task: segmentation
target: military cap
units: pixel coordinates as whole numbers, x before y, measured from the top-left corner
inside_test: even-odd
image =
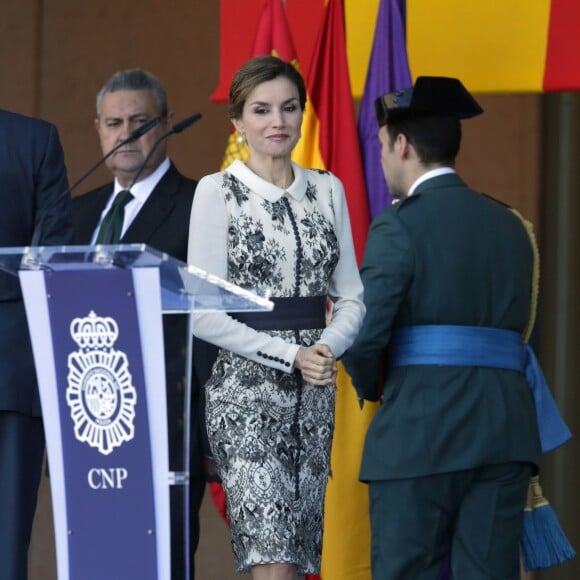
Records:
[[[376,115],[379,126],[383,126],[387,123],[389,111],[406,110],[418,112],[449,115],[461,119],[470,118],[481,114],[483,110],[463,85],[459,79],[448,77],[421,76],[416,79],[413,87],[395,91],[376,99],[375,104]]]

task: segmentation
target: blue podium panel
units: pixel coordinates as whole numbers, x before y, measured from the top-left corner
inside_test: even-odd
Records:
[[[105,271],[21,271],[21,280],[31,331],[31,335],[39,376],[53,492],[59,500],[54,509],[61,515],[55,528],[60,579],[99,580],[108,577],[151,579],[169,578],[169,503],[167,446],[152,443],[166,440],[166,420],[159,280],[159,273],[154,269],[136,271],[113,269]],[[46,378],[52,375],[51,392],[43,388]],[[47,344],[51,344],[52,361],[47,360]]]
[[[59,580],[100,580],[107,578],[162,580],[170,578],[170,540],[169,485],[182,485],[184,502],[187,510],[189,474],[189,422],[191,366],[191,336],[183,337],[189,351],[186,361],[184,398],[183,471],[171,472],[169,466],[167,415],[162,314],[190,314],[194,311],[220,310],[233,312],[273,310],[266,290],[240,288],[139,243],[135,245],[0,248],[0,268],[19,277],[29,325],[40,392],[50,469]],[[184,551],[186,577],[190,576],[187,540]],[[183,537],[188,539],[188,516],[185,512]]]

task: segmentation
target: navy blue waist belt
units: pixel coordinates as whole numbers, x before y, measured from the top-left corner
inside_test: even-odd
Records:
[[[535,403],[542,452],[548,452],[560,446],[571,438],[571,433],[560,415],[535,355],[530,346],[524,342],[517,332],[502,329],[472,326],[424,325],[401,328],[393,333],[390,344],[390,367],[416,365],[489,367],[517,371],[524,374],[532,391]]]
[[[326,327],[326,296],[314,296],[310,297],[275,297],[270,300],[275,304],[272,312],[252,312],[232,313],[231,316],[237,320],[257,330],[288,330],[321,329]]]

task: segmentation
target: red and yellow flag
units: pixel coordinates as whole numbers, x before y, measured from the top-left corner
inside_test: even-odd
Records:
[[[470,90],[477,93],[533,92],[571,91],[580,89],[580,35],[577,30],[580,19],[580,2],[576,0],[511,0],[507,2],[490,2],[486,0],[441,0],[434,11],[432,0],[406,1],[407,48],[412,76],[433,74],[459,77]],[[227,90],[233,73],[251,54],[255,27],[265,0],[221,0],[220,83],[211,99],[217,102],[227,102]],[[355,98],[362,97],[380,0],[344,0],[347,42],[347,53],[352,93]],[[286,14],[302,72],[308,76],[317,29],[324,16],[325,0],[285,0]]]
[[[262,7],[258,20],[254,41],[247,58],[271,54],[276,56],[297,66],[296,55],[289,27],[286,19],[282,0],[266,0]],[[247,161],[249,154],[248,148],[237,131],[232,130],[228,139],[221,167],[222,172],[236,159]],[[220,514],[227,520],[226,509],[226,499],[221,483],[210,483],[210,489],[214,503]],[[222,75],[219,86],[212,96],[212,100],[217,101],[227,100],[231,80],[226,80]],[[222,24],[233,22],[231,13],[226,19],[222,9]],[[227,8],[236,9],[244,3],[234,2]],[[247,13],[239,13],[240,18],[247,18]],[[222,25],[222,38],[227,32]],[[231,44],[222,42],[222,48]]]
[[[252,57],[272,54],[297,66],[296,53],[288,24],[286,19],[282,0],[266,0],[258,22],[253,46],[251,52]],[[249,152],[247,146],[238,131],[232,130],[227,143],[225,152],[221,167],[222,172],[236,159],[244,161],[248,160]]]
[[[348,71],[343,0],[328,0],[306,81],[309,98],[302,128],[302,138],[293,154],[293,159],[302,166],[331,170],[344,184],[357,257],[362,260],[369,223],[369,213],[353,102]],[[377,406],[367,404],[361,412],[348,375],[340,363],[337,385],[336,420],[331,460],[332,476],[327,487],[321,576],[323,580],[370,580],[370,533],[367,486],[357,481],[365,434]]]
[[[357,258],[362,259],[369,222],[369,216],[354,108],[350,85],[346,49],[343,1],[329,0],[315,47],[306,81],[309,98],[302,128],[302,137],[293,154],[293,159],[304,167],[323,168],[330,170],[340,178],[345,187]]]
[[[344,182],[358,259],[362,256],[368,225],[368,211],[352,98],[361,96],[368,67],[379,4],[379,0],[279,0],[221,0],[220,82],[212,97],[213,102],[226,102],[233,72],[247,59],[258,54],[276,53],[289,62],[297,58],[306,81],[309,95],[302,132],[303,136],[293,155],[293,160],[306,167],[326,168],[336,174]],[[580,38],[576,25],[580,18],[580,3],[576,0],[515,0],[504,2],[442,0],[433,11],[432,0],[414,0],[406,5],[407,20],[406,43],[412,77],[429,74],[460,77],[471,91],[481,93],[575,90],[580,89]],[[364,436],[376,408],[368,405],[360,413],[348,375],[341,366],[338,379],[335,435],[332,456],[333,477],[327,491],[322,569],[322,580],[370,580],[370,537],[366,488],[357,480]]]
[[[341,179],[345,187],[357,257],[362,260],[369,222],[368,207],[347,63],[343,0],[330,0],[321,14],[319,29],[312,42],[313,52],[305,75],[308,97],[300,142],[293,153],[293,160],[305,167],[330,170]],[[368,404],[361,413],[348,374],[340,367],[337,387],[336,426],[331,460],[333,476],[327,488],[322,571],[322,580],[368,580],[370,576],[370,532],[368,518],[368,503],[366,486],[357,481],[364,437],[375,409]],[[282,0],[265,0],[258,20],[255,39],[247,58],[261,54],[275,54],[297,66],[296,55]],[[229,83],[222,77],[220,85],[213,96],[213,100],[222,100],[229,90]],[[241,155],[234,134],[230,137],[231,155]],[[235,3],[222,2],[235,9]],[[310,3],[311,12],[318,5]],[[225,21],[232,23],[231,13]],[[236,62],[241,65],[239,53]]]
[[[576,0],[511,0],[507,2],[490,2],[486,0],[449,0],[437,3],[437,10],[433,10],[431,0],[416,0],[407,3],[407,47],[411,71],[414,77],[421,75],[441,75],[458,77],[473,93],[532,92],[578,90],[580,86],[580,35],[577,30],[580,19],[580,3]]]

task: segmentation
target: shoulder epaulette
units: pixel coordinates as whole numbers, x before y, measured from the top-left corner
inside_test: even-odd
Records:
[[[395,198],[392,203],[392,207],[393,207],[395,212],[400,211],[402,207],[406,207],[415,200],[420,199],[421,195],[419,194],[409,196],[399,199]]]
[[[512,209],[512,207],[508,204],[491,196],[490,195],[485,193],[479,192],[480,194],[481,195],[503,206],[508,209]]]

